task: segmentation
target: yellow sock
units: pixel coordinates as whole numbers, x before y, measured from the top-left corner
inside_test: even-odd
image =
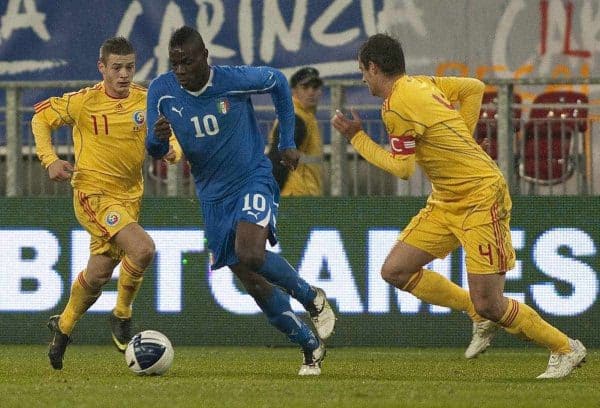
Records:
[[[78,274],[77,278],[72,285],[69,299],[67,304],[59,319],[59,329],[65,334],[70,335],[76,323],[83,315],[95,302],[101,294],[101,289],[94,289],[88,284],[85,278],[85,274],[86,270],[84,269]]]
[[[507,332],[514,334],[524,339],[533,341],[547,348],[556,353],[566,353],[572,351],[567,336],[559,330],[542,319],[540,315],[533,309],[525,304],[520,303],[513,299],[509,299],[509,303],[506,311],[498,323],[505,328]]]
[[[136,265],[126,256],[122,260],[120,270],[118,285],[117,303],[113,313],[120,318],[130,318],[132,314],[132,303],[142,283],[144,269],[143,269]]]
[[[477,314],[470,298],[469,292],[462,288],[443,276],[427,269],[421,269],[421,271],[415,273],[402,289],[403,290],[409,292],[421,300],[431,304],[448,307],[454,310],[461,311],[465,311],[473,321],[477,322],[485,320]]]

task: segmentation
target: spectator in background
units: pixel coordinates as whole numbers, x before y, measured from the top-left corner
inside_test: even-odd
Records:
[[[281,196],[321,196],[323,192],[322,182],[323,174],[322,162],[323,144],[316,116],[316,110],[322,94],[323,81],[319,76],[318,70],[312,67],[304,67],[295,72],[290,79],[296,122],[294,136],[297,148],[301,155],[299,164],[295,171],[291,172],[281,164],[281,156],[277,147],[279,143],[279,124],[277,120],[269,136],[270,146],[268,155],[273,165],[273,172],[281,190]]]
[[[391,153],[377,144],[364,132],[359,115],[352,110],[352,119],[337,111],[331,123],[352,145],[369,162],[403,179],[410,177],[418,163],[432,182],[432,191],[425,208],[417,214],[403,231],[382,266],[381,275],[390,284],[426,302],[466,312],[473,321],[473,339],[465,353],[466,358],[474,358],[486,349],[500,326],[513,335],[530,340],[549,349],[551,353],[546,371],[536,378],[560,378],[568,375],[586,359],[586,349],[580,341],[572,339],[546,321],[530,306],[504,296],[505,274],[515,266],[515,252],[511,242],[510,219],[512,204],[507,185],[497,165],[481,148],[472,136],[479,116],[484,87],[482,82],[473,78],[414,76],[406,75],[403,49],[396,39],[384,34],[377,34],[370,37],[359,49],[358,61],[363,80],[373,95],[383,99],[382,116],[391,145]],[[446,278],[423,267],[437,258],[443,258],[461,245],[465,250],[469,292]],[[460,110],[455,109],[453,103],[460,103]]]
[[[51,317],[47,323],[53,335],[48,354],[53,369],[62,369],[64,355],[75,324],[100,296],[102,287],[109,281],[117,264],[121,263],[116,306],[109,318],[113,342],[120,351],[124,352],[131,337],[132,304],[141,285],[144,272],[153,259],[155,251],[154,241],[138,223],[143,187],[142,167],[145,157],[144,145],[146,129],[146,89],[132,82],[135,71],[135,52],[131,43],[123,37],[108,38],[102,45],[97,66],[104,80],[94,86],[47,99],[36,104],[31,124],[39,159],[48,172],[50,180],[72,182],[74,211],[77,219],[90,235],[90,255],[87,265],[73,282],[68,302],[62,313]],[[58,157],[51,143],[52,130],[64,125],[73,127],[75,165]],[[171,135],[171,143],[163,158],[175,161],[181,150]]]

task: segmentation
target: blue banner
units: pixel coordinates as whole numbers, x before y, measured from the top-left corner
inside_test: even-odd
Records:
[[[296,68],[306,65],[316,65],[324,78],[358,76],[357,53],[359,47],[369,36],[379,32],[387,32],[400,40],[406,53],[406,69],[411,74],[455,75],[483,78],[587,77],[599,75],[600,42],[596,41],[598,30],[596,7],[589,2],[562,0],[478,0],[426,1],[404,0],[115,0],[66,0],[54,1],[32,0],[2,0],[0,4],[0,80],[96,80],[99,76],[96,65],[99,47],[104,39],[117,35],[125,36],[133,42],[138,52],[138,81],[152,79],[155,75],[168,70],[168,41],[173,30],[183,25],[195,26],[203,35],[212,64],[268,65],[281,69],[289,76]],[[582,86],[582,92],[595,93],[589,86]],[[533,95],[522,94],[524,102],[532,99]]]
[[[357,74],[356,48],[370,35],[376,32],[376,14],[380,1],[355,2],[349,1],[324,2],[320,1],[185,0],[169,1],[142,0],[126,1],[100,0],[96,1],[62,0],[58,2],[27,0],[10,0],[0,2],[0,80],[96,80],[99,76],[96,65],[99,47],[104,39],[121,34],[132,41],[137,51],[137,80],[146,80],[168,70],[168,40],[173,30],[183,25],[195,26],[203,36],[213,64],[233,64],[270,65],[288,72],[307,64],[315,64],[320,67],[324,76]]]

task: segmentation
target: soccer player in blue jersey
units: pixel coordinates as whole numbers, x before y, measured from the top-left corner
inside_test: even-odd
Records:
[[[168,139],[173,129],[190,165],[202,209],[208,246],[213,255],[212,269],[229,266],[268,318],[269,322],[296,344],[301,346],[304,356],[299,375],[319,375],[325,354],[324,340],[333,333],[335,316],[322,289],[313,287],[303,280],[283,257],[265,249],[267,238],[273,246],[276,242],[276,219],[279,203],[279,189],[272,174],[271,162],[264,153],[265,139],[259,131],[251,99],[252,94],[270,94],[280,123],[280,148],[283,163],[292,170],[297,166],[299,158],[294,142],[294,112],[289,85],[281,71],[268,67],[230,66],[212,66],[208,64],[208,51],[200,34],[193,28],[185,26],[174,31],[169,43],[169,56],[171,71],[154,79],[148,88],[147,113],[149,126],[146,146],[149,153],[156,158],[164,157],[169,148]],[[317,332],[316,336],[310,328],[294,314],[286,292],[299,301],[308,311]]]

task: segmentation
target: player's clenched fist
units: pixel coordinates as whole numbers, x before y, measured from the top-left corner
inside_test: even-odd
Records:
[[[164,116],[160,116],[154,125],[154,133],[158,140],[162,141],[166,141],[170,138],[172,131],[169,123]]]
[[[362,122],[357,112],[351,109],[352,119],[348,118],[340,111],[336,109],[336,114],[332,117],[331,122],[335,129],[337,130],[349,141],[360,131],[362,130]]]
[[[67,161],[61,160],[56,160],[48,166],[48,174],[50,179],[54,181],[65,181],[70,179],[74,169],[71,163]]]
[[[298,165],[300,157],[300,152],[296,149],[286,149],[281,152],[281,164],[285,166],[288,170],[292,171],[296,169]]]

